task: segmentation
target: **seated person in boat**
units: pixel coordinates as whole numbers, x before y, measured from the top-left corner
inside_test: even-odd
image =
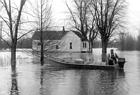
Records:
[[[109,65],[113,65],[117,63],[118,56],[115,52],[114,54],[114,50],[112,48],[110,51],[110,54],[108,54],[108,63]]]

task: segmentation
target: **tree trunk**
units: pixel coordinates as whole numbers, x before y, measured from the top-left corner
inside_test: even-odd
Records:
[[[41,52],[40,60],[42,67],[44,64],[44,46],[43,35],[42,26],[41,28],[41,36],[40,37],[41,49],[40,54]]]
[[[10,95],[19,95],[18,87],[17,76],[15,71],[11,76],[11,80],[12,78],[11,83],[11,88]]]
[[[91,43],[91,47],[93,48],[94,44],[93,40]]]
[[[89,44],[89,53],[92,53],[92,41],[90,39]]]
[[[11,50],[11,65],[12,73],[15,73],[16,71],[16,46],[14,45],[12,45]]]
[[[41,44],[41,55],[40,59],[41,65],[44,65],[44,52],[43,41]]]
[[[108,41],[103,39],[102,40],[102,62],[106,62],[107,50]]]

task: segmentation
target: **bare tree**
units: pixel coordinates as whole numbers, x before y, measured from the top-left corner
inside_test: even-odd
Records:
[[[96,28],[95,19],[94,13],[90,6],[91,6],[91,0],[72,0],[74,1],[75,9],[72,10],[66,2],[66,4],[69,11],[72,23],[72,27],[78,32],[82,35],[82,39],[87,40],[88,40],[90,44],[89,49],[91,52],[92,48],[93,44],[92,44],[94,39],[96,38],[98,32]]]
[[[11,90],[10,95],[19,95],[19,91],[18,86],[17,75],[15,71],[11,76]]]
[[[3,11],[7,12],[6,13],[6,15],[5,13],[6,17],[2,17],[5,15],[0,15],[0,16],[4,22],[5,22],[8,27],[9,36],[10,36],[11,43],[6,42],[6,40],[2,39],[10,46],[11,50],[11,64],[12,72],[15,72],[16,70],[16,48],[18,39],[22,38],[20,37],[18,38],[19,29],[21,17],[22,15],[22,11],[24,6],[26,2],[26,0],[20,0],[19,3],[19,7],[17,7],[13,6],[12,0],[1,0],[0,2],[2,5]]]
[[[51,5],[49,4],[49,0],[36,0],[36,4],[37,4],[35,8],[34,10],[33,8],[33,16],[35,19],[36,24],[35,22],[36,25],[35,26],[38,32],[39,30],[40,32],[40,43],[41,47],[40,54],[41,55],[40,58],[41,65],[45,64],[44,63],[44,43],[43,32],[47,30],[50,26],[51,22]]]
[[[96,19],[96,25],[101,37],[102,43],[102,61],[105,62],[106,60],[106,56],[108,43],[113,34],[117,32],[118,30],[118,29],[122,28],[123,24],[124,10],[126,8],[126,4],[124,0],[92,0],[92,7],[94,8]]]

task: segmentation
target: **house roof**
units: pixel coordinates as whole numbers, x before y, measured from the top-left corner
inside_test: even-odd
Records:
[[[69,32],[70,31],[43,31],[43,39],[46,40],[61,40],[61,39],[65,34]],[[36,31],[32,37],[33,40],[40,40],[40,35],[41,35],[40,31]]]
[[[64,29],[61,31],[51,31],[53,30],[47,31],[43,31],[43,39],[46,40],[61,40],[62,37],[70,31],[65,31]],[[32,39],[35,40],[40,40],[40,38],[41,32],[39,31],[37,31],[33,34]],[[87,41],[88,40],[84,38],[81,33],[76,31],[71,31],[74,33],[83,41]]]
[[[85,38],[81,33],[77,31],[72,31],[80,38],[81,38],[82,41],[87,41],[87,39],[85,39]]]

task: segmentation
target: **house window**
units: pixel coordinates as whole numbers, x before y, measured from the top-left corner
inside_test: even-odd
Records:
[[[38,46],[41,45],[41,42],[38,42]]]
[[[70,49],[72,49],[72,42],[70,42]]]
[[[56,45],[56,49],[59,49],[59,47],[60,46]]]
[[[86,42],[83,42],[83,48],[86,48],[87,46]]]
[[[85,43],[85,49],[87,46],[86,41]]]

